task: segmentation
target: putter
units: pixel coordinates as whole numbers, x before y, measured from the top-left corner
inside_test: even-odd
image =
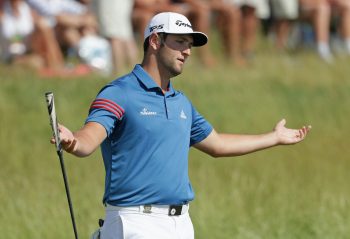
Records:
[[[46,102],[47,104],[51,127],[53,132],[53,136],[55,139],[55,143],[56,149],[59,159],[63,177],[66,193],[67,198],[69,206],[70,213],[73,227],[75,238],[76,239],[78,239],[78,235],[76,226],[75,221],[73,209],[70,195],[68,182],[65,167],[64,165],[63,152],[61,145],[60,136],[58,130],[57,116],[56,115],[54,100],[54,94],[51,92],[47,92],[46,94],[45,92]]]

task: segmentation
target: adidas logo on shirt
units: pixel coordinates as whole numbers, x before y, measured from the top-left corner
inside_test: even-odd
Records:
[[[187,119],[187,117],[184,112],[183,109],[180,114],[180,118],[185,119]]]

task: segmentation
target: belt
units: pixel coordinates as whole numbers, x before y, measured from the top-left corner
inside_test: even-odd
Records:
[[[153,214],[151,213],[158,214],[164,214],[170,216],[177,216],[182,215],[188,212],[189,208],[189,204],[179,205],[158,205],[150,204],[152,205],[131,206],[121,207],[108,204],[106,204],[106,210],[116,210],[122,212],[138,212],[146,214]]]

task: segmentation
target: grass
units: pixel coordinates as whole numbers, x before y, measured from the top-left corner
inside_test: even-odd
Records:
[[[244,133],[261,133],[271,130],[278,120],[285,117],[289,127],[298,127],[304,124],[310,124],[314,127],[308,138],[300,144],[294,146],[280,147],[235,158],[214,159],[193,149],[190,154],[190,175],[197,197],[191,205],[191,214],[198,239],[212,238],[221,239],[231,238],[246,239],[265,238],[272,239],[327,238],[346,239],[350,233],[350,173],[349,150],[350,86],[348,58],[339,58],[334,65],[327,65],[308,52],[290,55],[278,53],[267,44],[256,57],[254,65],[249,68],[235,68],[218,56],[220,65],[211,69],[204,69],[193,59],[183,73],[174,82],[175,86],[186,93],[200,112],[221,132]],[[59,163],[53,146],[48,143],[51,133],[44,95],[45,91],[54,91],[59,121],[76,130],[83,124],[89,106],[99,88],[112,79],[95,75],[70,80],[58,79],[40,79],[28,69],[0,66],[0,154],[1,164],[0,173],[1,237],[9,239],[42,238],[73,238],[73,233]],[[80,238],[87,238],[97,228],[97,219],[105,215],[101,200],[103,192],[104,174],[103,164],[98,151],[88,158],[79,160],[65,153],[65,161]]]

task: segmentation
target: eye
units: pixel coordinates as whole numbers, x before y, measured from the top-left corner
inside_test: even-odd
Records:
[[[192,48],[193,44],[192,42],[186,42],[186,48],[187,46],[190,50]]]
[[[191,49],[193,45],[193,43],[188,41],[189,40],[179,39],[175,41],[180,45],[188,48]]]

